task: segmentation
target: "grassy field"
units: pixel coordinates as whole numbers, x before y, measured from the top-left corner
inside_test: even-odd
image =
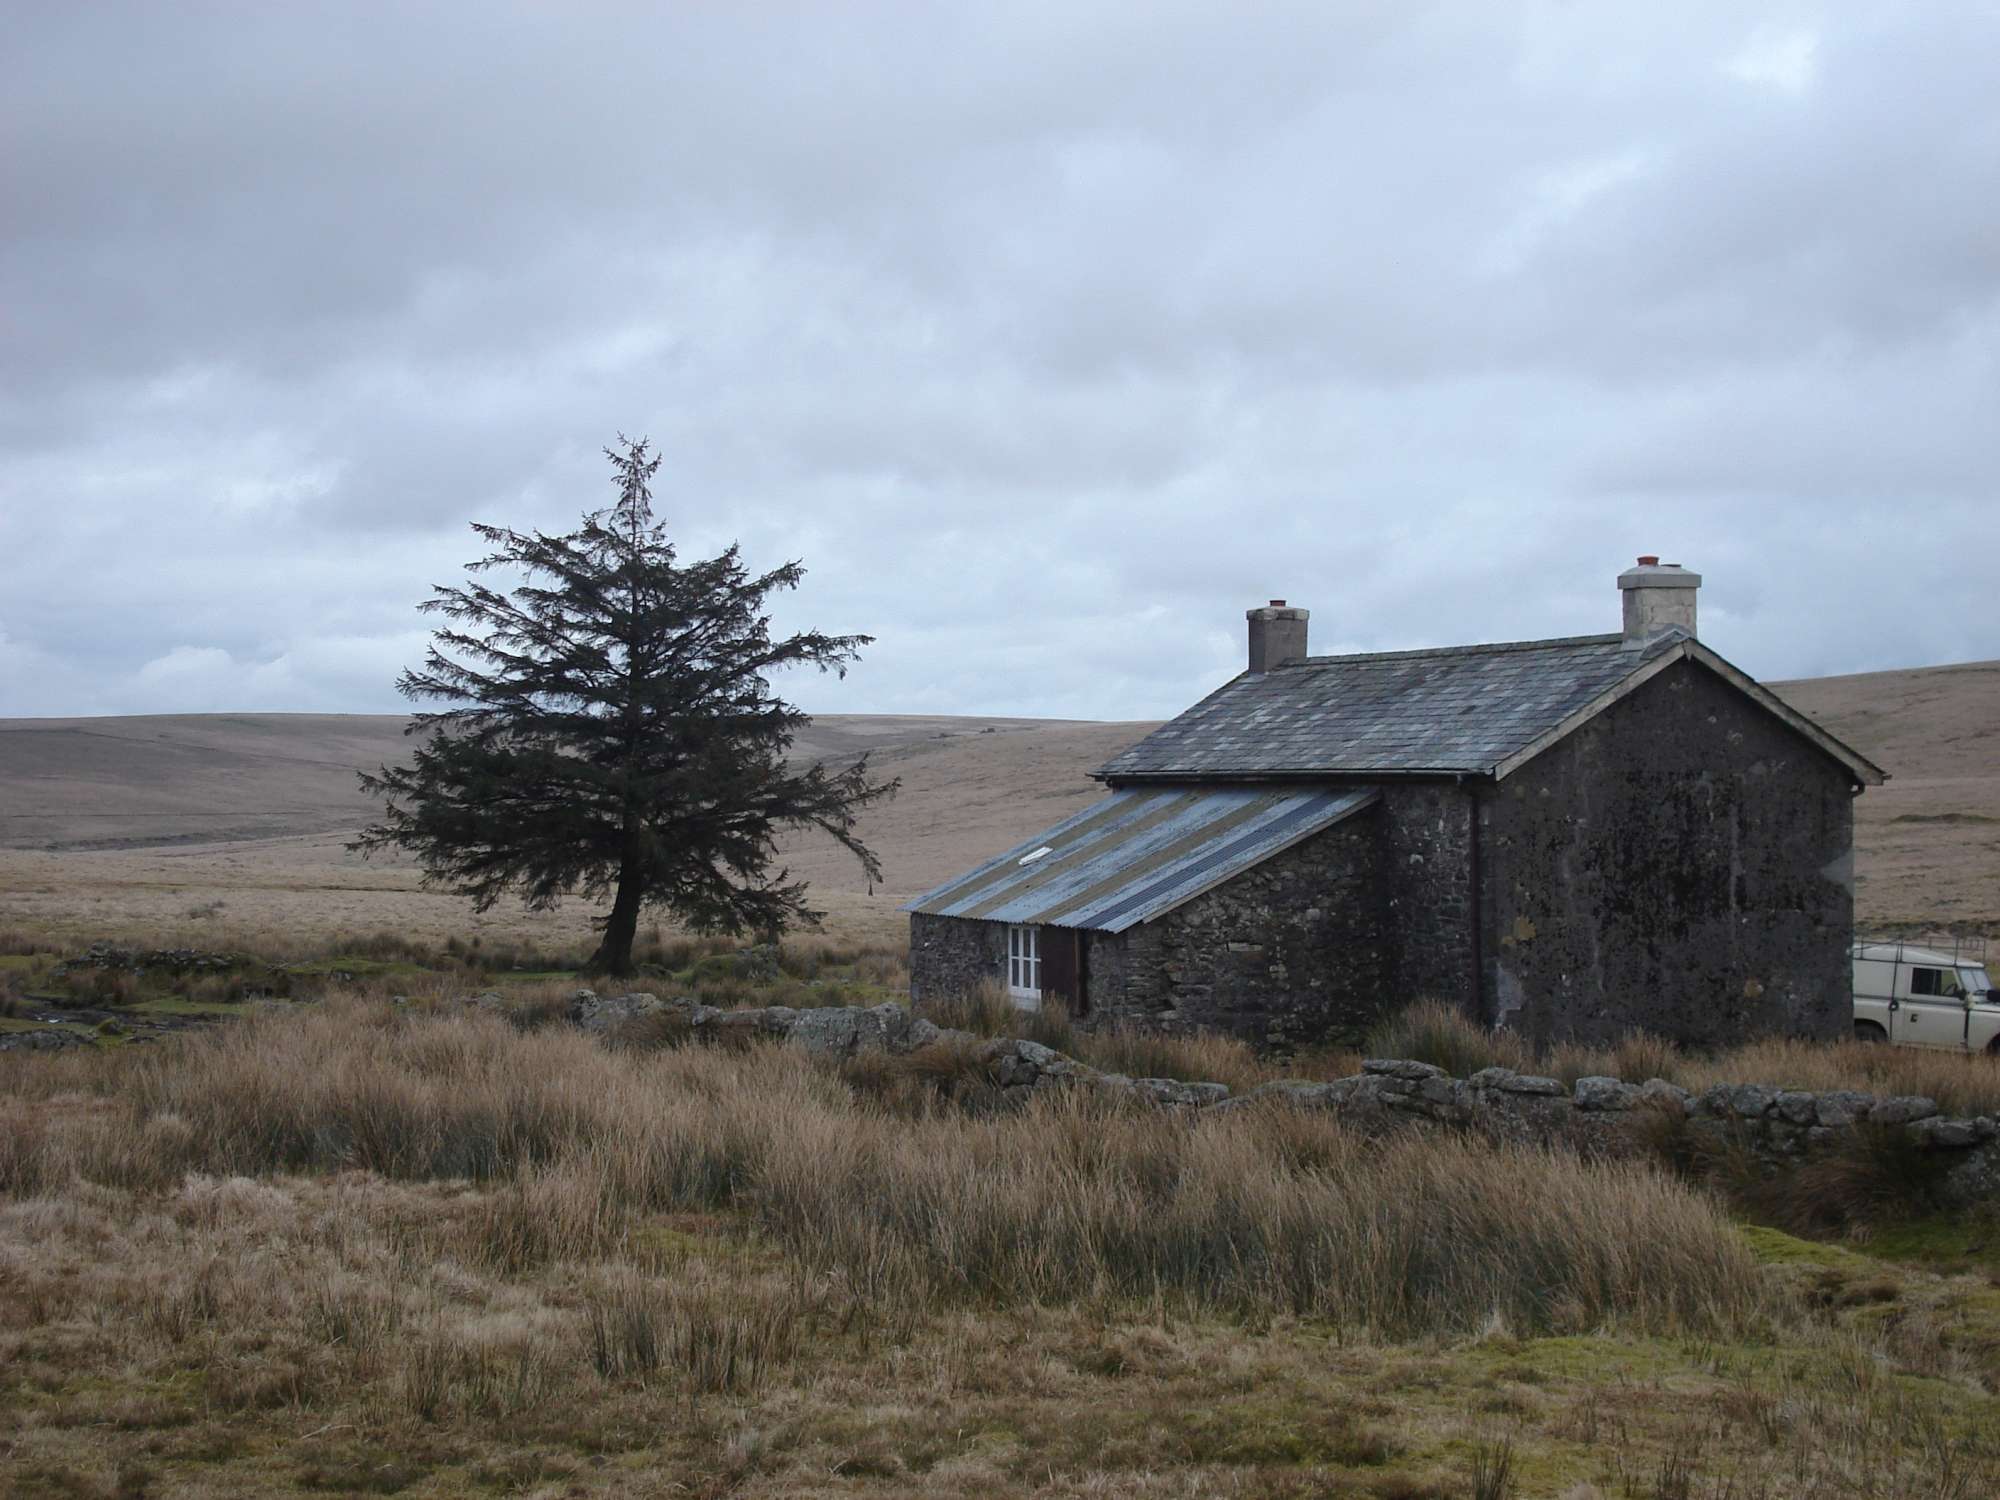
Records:
[[[1831,1244],[1791,1238],[1713,1185],[1645,1161],[1611,1163],[1448,1138],[1369,1142],[1288,1110],[1190,1120],[1061,1097],[1003,1116],[874,1064],[820,1065],[789,1049],[606,1045],[555,1023],[575,978],[419,951],[303,964],[288,1002],[243,1002],[239,1019],[160,1042],[0,1060],[0,1487],[20,1495],[473,1494],[1528,1497],[1981,1496],[2000,1491],[2000,1241],[1979,1221],[1874,1216]],[[747,982],[729,955],[672,945],[653,957],[721,1001],[804,1000],[894,987],[896,953],[820,942],[787,952],[775,975]],[[1275,1066],[1229,1044],[1111,1038],[1070,1042],[1103,1065],[1261,1078]],[[1928,1086],[1988,1087],[1986,1059],[1936,1058]],[[16,954],[8,971],[46,989],[52,954]],[[1828,1049],[1815,1065],[1848,1082],[1849,1049]],[[497,1014],[462,1002],[496,986],[510,1002]],[[1329,1053],[1302,1066],[1337,1073],[1355,1060]]]

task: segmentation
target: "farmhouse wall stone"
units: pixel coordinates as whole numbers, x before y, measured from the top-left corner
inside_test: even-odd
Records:
[[[1090,1008],[1085,1024],[1140,1024],[1168,1032],[1215,1030],[1276,1051],[1331,1038],[1358,1038],[1382,1012],[1382,843],[1370,811],[1314,835],[1164,915],[1090,946]]]
[[[1484,1019],[1506,1025],[1535,1043],[1608,1041],[1634,1026],[1706,1049],[1773,1035],[1837,1039],[1851,1029],[1852,801],[1847,770],[1714,675],[1683,660],[1482,793],[1479,838],[1483,862],[1481,948],[1486,960]]]
[[[1329,1039],[1358,1040],[1386,1007],[1382,842],[1373,810],[1328,828],[1148,923],[1119,934],[1093,934],[1089,953],[1088,1025],[1131,1024],[1171,1032],[1209,1030],[1237,1036],[1263,1048],[1281,1050]]]
[[[938,1001],[970,992],[984,982],[1004,982],[1006,976],[1007,932],[1006,924],[917,913],[911,916],[909,963],[912,1004]]]
[[[1384,1008],[1394,1011],[1421,997],[1442,1000],[1476,1017],[1481,1014],[1475,913],[1476,801],[1469,787],[1443,782],[1392,784],[1382,788],[1379,821],[1383,844],[1382,873],[1386,910],[1386,987],[1395,996]]]
[[[1215,1029],[1278,1051],[1324,1040],[1358,1041],[1371,1024],[1409,999],[1385,983],[1390,963],[1385,937],[1385,842],[1373,809],[1313,836],[1154,920],[1119,933],[1084,933],[1085,1007],[1075,1019],[1086,1028],[1116,1024],[1174,1033]],[[1007,941],[1004,923],[915,913],[911,919],[911,998],[920,1007],[1005,978]]]

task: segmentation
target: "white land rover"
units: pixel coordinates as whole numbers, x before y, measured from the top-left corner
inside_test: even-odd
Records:
[[[1855,1036],[1862,1041],[2000,1054],[2000,992],[1995,992],[1986,969],[1984,941],[1948,937],[1919,940],[1863,940],[1852,946]]]

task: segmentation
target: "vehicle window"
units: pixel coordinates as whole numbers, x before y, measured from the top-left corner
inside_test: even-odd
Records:
[[[1912,968],[1911,993],[1918,996],[1943,996],[1956,995],[1958,991],[1955,977],[1951,976],[1948,971],[1938,968],[1917,966]]]
[[[1960,980],[1965,992],[1975,995],[1984,995],[1992,989],[1991,983],[1984,969],[1976,968],[1960,968],[1959,973]]]

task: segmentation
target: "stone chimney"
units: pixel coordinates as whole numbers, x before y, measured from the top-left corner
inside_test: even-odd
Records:
[[[1625,648],[1640,648],[1670,628],[1677,627],[1692,637],[1696,634],[1696,599],[1701,577],[1676,563],[1662,564],[1657,556],[1640,556],[1635,566],[1618,575],[1618,586],[1623,596],[1623,631]]]
[[[1288,607],[1283,599],[1273,599],[1265,608],[1255,608],[1245,612],[1248,623],[1248,672],[1262,674],[1307,656],[1308,609]]]

